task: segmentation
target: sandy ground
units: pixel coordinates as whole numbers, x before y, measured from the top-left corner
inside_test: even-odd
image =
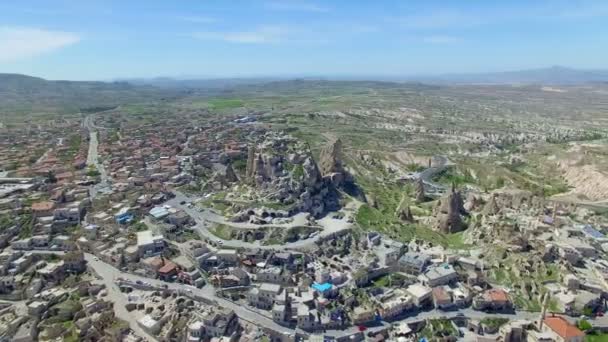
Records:
[[[569,197],[592,202],[604,201],[608,200],[608,175],[595,163],[589,164],[585,164],[583,159],[586,152],[583,147],[598,147],[593,144],[574,144],[568,150],[570,157],[558,161],[558,166],[561,171],[568,184],[573,187],[572,191],[568,193]]]
[[[598,170],[597,166],[593,165],[571,166],[560,162],[560,167],[564,172],[564,176],[570,186],[574,187],[572,193],[583,195],[592,201],[602,201],[608,199],[608,176]]]

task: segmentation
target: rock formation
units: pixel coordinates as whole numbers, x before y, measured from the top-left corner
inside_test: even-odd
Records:
[[[352,178],[349,173],[345,169],[342,160],[342,143],[340,139],[335,139],[321,150],[319,158],[319,166],[322,176],[327,179],[336,186],[339,186],[346,182],[352,182]]]
[[[440,199],[435,209],[436,224],[436,228],[442,232],[447,233],[455,233],[464,230],[466,227],[461,215],[465,215],[467,211],[465,211],[461,194],[452,186],[450,193]]]
[[[496,199],[497,195],[493,194],[490,199],[486,204],[483,209],[482,214],[485,215],[495,215],[499,213],[500,209],[500,208],[497,203]]]
[[[536,196],[531,192],[526,190],[512,189],[505,189],[494,193],[496,196],[496,202],[499,207],[503,208],[520,209],[525,207],[532,208],[543,208],[545,204],[545,200],[540,196]]]
[[[424,184],[422,179],[420,178],[419,178],[416,184],[415,193],[415,197],[417,202],[424,202],[426,198]]]
[[[367,202],[369,206],[373,208],[378,209],[378,203],[375,196],[370,194],[370,195],[367,196]]]
[[[464,205],[464,209],[468,212],[472,211],[476,209],[482,204],[482,200],[479,196],[472,192],[470,192],[467,196],[467,198]]]
[[[328,175],[332,173],[340,172],[344,171],[342,163],[342,143],[340,139],[337,139],[332,141],[320,151],[319,163],[320,169],[323,175]]]
[[[327,210],[337,210],[339,206],[338,195],[333,186],[335,177],[324,177],[307,146],[288,135],[276,133],[266,135],[263,141],[258,144],[256,149],[250,148],[248,152],[246,175],[249,183],[255,187],[254,194],[262,202],[278,202],[290,213],[303,212],[308,212],[317,217]],[[343,169],[339,156],[340,152],[340,142],[332,145],[329,155],[324,157],[326,164],[325,170],[337,171],[329,174],[333,176],[346,174],[337,172]],[[234,216],[239,220],[245,220],[250,210],[244,209]],[[341,175],[340,182],[346,179]]]
[[[408,208],[401,208],[398,213],[398,218],[403,221],[406,222],[414,222],[414,218],[412,213],[411,210],[410,206],[406,207]]]
[[[237,177],[231,164],[226,165],[219,163],[213,163],[212,168],[214,173],[211,179],[210,183],[215,184],[221,188],[225,187],[230,183],[237,182],[239,177]]]
[[[252,179],[254,171],[255,150],[255,146],[249,146],[248,150],[246,166],[246,176],[248,182]]]

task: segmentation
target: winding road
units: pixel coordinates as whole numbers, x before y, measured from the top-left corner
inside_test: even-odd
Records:
[[[452,165],[448,158],[444,156],[434,156],[434,166],[429,167],[422,171],[415,174],[414,177],[415,180],[421,179],[427,187],[427,192],[430,186],[435,192],[433,193],[441,192],[445,191],[445,186],[441,184],[432,181],[432,178],[444,170],[451,165]]]
[[[90,268],[100,277],[100,281],[106,285],[109,298],[116,303],[115,308],[116,316],[128,322],[135,334],[156,342],[156,338],[145,332],[139,325],[134,315],[128,312],[124,307],[128,302],[127,298],[120,290],[116,284],[117,281],[125,281],[135,283],[139,281],[160,289],[165,288],[183,293],[190,296],[199,297],[209,302],[215,303],[219,306],[233,310],[239,318],[287,336],[293,336],[297,333],[304,333],[303,331],[279,325],[265,315],[259,313],[252,309],[217,296],[213,287],[208,285],[200,289],[177,283],[169,283],[123,272],[99,259],[91,254],[85,253],[85,258]],[[515,314],[489,313],[474,310],[469,308],[447,312],[436,310],[415,312],[394,323],[412,323],[427,319],[442,318],[465,317],[472,319],[493,318],[526,319],[531,320],[538,319],[540,313],[532,312],[519,312]],[[329,330],[325,334],[331,336],[339,337],[357,332],[357,327],[351,327],[343,330]],[[389,324],[385,322],[382,327],[376,327],[369,330],[379,330]]]
[[[286,336],[292,336],[303,331],[282,326],[276,323],[271,319],[245,306],[227,300],[216,295],[213,287],[208,285],[200,289],[176,283],[169,283],[123,272],[112,266],[100,260],[95,255],[84,253],[89,266],[99,277],[99,281],[105,285],[110,299],[116,304],[114,308],[116,315],[127,322],[134,333],[150,341],[157,341],[156,337],[152,336],[142,329],[135,316],[127,311],[125,306],[128,302],[127,297],[121,292],[116,283],[120,279],[131,282],[144,282],[158,288],[165,288],[190,294],[234,311],[239,318]],[[221,241],[223,246],[234,248],[289,249],[301,249],[313,246],[320,239],[351,228],[349,220],[356,212],[357,207],[360,203],[353,201],[343,212],[345,216],[341,219],[334,219],[330,214],[317,222],[324,229],[314,237],[280,245],[263,245],[236,240],[224,240],[220,239],[209,231],[212,224],[221,223],[227,223],[223,217],[207,209],[201,211],[181,203],[195,200],[179,191],[174,190],[175,197],[167,202],[171,206],[182,209],[194,219],[196,223],[195,229],[205,238],[212,241]],[[414,313],[395,323],[409,323],[434,318],[447,318],[461,316],[477,319],[489,317],[500,317],[524,319],[534,319],[539,317],[537,313],[518,312],[517,314],[490,314],[466,308],[459,311],[445,312],[436,310]],[[98,159],[98,147],[97,132],[93,122],[94,117],[90,115],[85,118],[83,124],[89,131],[90,137],[87,164],[93,166],[100,172],[101,182],[92,188],[93,193],[110,187],[110,180],[103,166]],[[438,188],[443,186],[430,182],[431,178],[446,167],[449,162],[446,157],[440,157],[437,165],[420,172],[417,176],[427,184]],[[352,327],[342,330],[332,330],[324,332],[325,335],[337,337],[345,336],[357,332],[357,327]],[[382,326],[370,328],[369,331],[384,329],[389,324],[384,322]],[[298,217],[291,225],[300,225],[302,218]]]
[[[304,249],[312,247],[321,239],[352,228],[352,224],[347,221],[353,216],[356,211],[357,202],[353,201],[343,210],[344,216],[342,219],[335,219],[329,214],[316,222],[323,228],[316,236],[288,243],[272,245],[264,245],[257,243],[251,243],[239,240],[223,240],[212,233],[209,229],[214,224],[220,224],[233,225],[238,228],[239,224],[228,222],[221,216],[208,209],[204,209],[200,210],[180,203],[187,202],[191,202],[195,199],[179,191],[174,190],[175,197],[166,203],[171,206],[182,210],[192,217],[196,223],[195,228],[201,236],[210,241],[221,241],[222,246],[233,248],[240,248],[277,250],[292,249],[290,250]],[[294,217],[294,221],[286,225],[267,225],[267,227],[284,226],[285,228],[306,225],[305,214],[300,214]],[[266,225],[253,225],[247,224],[240,227],[247,229],[260,228],[264,228]]]
[[[168,205],[182,210],[192,217],[196,223],[195,228],[202,237],[210,241],[220,242],[222,246],[233,248],[247,248],[252,249],[256,248],[273,250],[288,249],[297,250],[312,247],[321,239],[352,228],[352,224],[347,221],[353,219],[356,212],[361,203],[357,201],[351,201],[342,211],[345,216],[341,219],[334,219],[330,213],[316,222],[323,228],[316,236],[288,243],[273,245],[263,245],[259,243],[253,243],[237,240],[225,240],[218,237],[209,230],[213,224],[224,224],[237,229],[255,229],[267,227],[279,227],[283,226],[287,228],[307,225],[304,213],[293,216],[293,222],[286,224],[258,225],[249,223],[239,223],[229,222],[222,216],[217,214],[209,209],[200,209],[180,203],[192,203],[196,199],[177,190],[173,190],[175,197],[167,202]],[[415,179],[422,179],[424,183],[437,191],[443,191],[445,186],[430,181],[434,176],[451,165],[450,161],[444,156],[436,156],[434,165],[414,175]]]
[[[115,282],[120,280],[135,283],[139,281],[160,289],[165,288],[183,293],[187,295],[202,298],[209,302],[215,303],[219,306],[233,310],[239,318],[287,336],[293,336],[297,333],[305,333],[300,330],[282,326],[276,323],[271,319],[247,307],[217,296],[213,287],[208,285],[200,289],[177,283],[169,283],[123,272],[92,255],[85,252],[85,258],[90,268],[99,275],[100,279],[106,286],[109,298],[116,303],[115,310],[118,317],[128,322],[133,331],[138,335],[155,342],[156,338],[146,333],[139,325],[134,315],[128,312],[124,307],[128,302],[126,297],[119,289]],[[414,312],[400,320],[392,323],[412,323],[427,319],[465,317],[472,319],[495,318],[524,319],[531,320],[538,319],[540,313],[532,312],[518,312],[514,314],[488,313],[474,310],[469,308],[446,312],[437,310]],[[324,334],[337,337],[349,335],[357,331],[357,327],[351,327],[343,330],[329,330]],[[383,322],[383,326],[372,328],[370,331],[384,329],[389,323]]]

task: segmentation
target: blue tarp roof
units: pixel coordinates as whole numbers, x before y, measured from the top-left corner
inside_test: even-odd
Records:
[[[132,214],[123,214],[116,219],[119,224],[123,224],[132,221],[134,217]]]
[[[317,283],[314,283],[310,286],[314,289],[320,292],[324,292],[330,289],[331,289],[332,285],[329,283],[325,283],[321,284]]]
[[[606,237],[602,233],[595,229],[590,225],[586,225],[583,227],[583,231],[587,234],[594,238],[602,238]]]

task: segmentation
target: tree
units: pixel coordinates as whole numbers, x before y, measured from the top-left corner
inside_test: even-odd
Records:
[[[53,170],[49,170],[47,173],[46,180],[47,183],[56,183],[57,181],[57,177],[56,179],[55,172]]]

